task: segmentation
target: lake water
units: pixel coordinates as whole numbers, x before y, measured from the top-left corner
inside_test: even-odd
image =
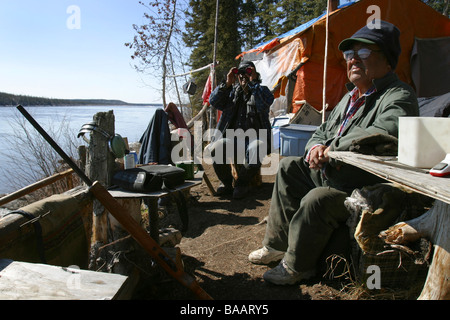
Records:
[[[64,106],[38,106],[34,107],[24,107],[28,112],[40,125],[45,131],[48,128],[59,128],[59,122],[63,122],[69,126],[69,132],[73,132],[75,141],[79,140],[79,145],[85,144],[81,137],[77,139],[77,135],[81,127],[86,123],[93,121],[93,116],[99,112],[106,112],[113,109],[115,120],[115,133],[128,138],[129,143],[138,141],[146,129],[156,109],[163,107],[161,106],[73,106],[68,107]],[[24,119],[23,115],[14,107],[0,107],[0,169],[10,159],[17,156],[13,146],[8,143],[6,139],[14,134],[13,127],[14,123],[17,123],[17,119]],[[9,193],[18,189],[13,187],[7,182],[15,177],[8,177],[0,171],[0,194]],[[56,137],[51,136],[58,144],[60,143]],[[65,151],[64,146],[59,146]]]

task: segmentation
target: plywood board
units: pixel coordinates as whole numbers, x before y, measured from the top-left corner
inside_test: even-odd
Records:
[[[116,274],[104,273],[92,271],[82,270],[76,267],[66,268],[42,264],[37,264],[0,259],[0,300],[110,300],[120,298],[120,294],[126,285],[128,277]]]

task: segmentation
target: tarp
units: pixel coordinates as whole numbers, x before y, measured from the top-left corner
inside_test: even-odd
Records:
[[[419,0],[362,0],[339,7],[329,15],[329,29],[326,95],[326,102],[331,110],[346,92],[345,85],[348,81],[346,73],[346,65],[338,46],[342,40],[349,37],[369,21],[374,18],[373,11],[368,10],[369,6],[377,6],[380,10],[379,18],[392,23],[400,29],[401,33],[400,39],[402,51],[396,71],[400,79],[414,87],[411,74],[411,56],[416,38],[424,39],[450,37],[450,20]],[[325,53],[326,23],[326,14],[323,15],[282,35],[278,36],[273,40],[262,44],[238,56],[246,58],[247,54],[251,53],[259,59],[255,64],[262,77],[263,84],[272,89],[279,81],[281,77],[286,76],[302,62],[303,66],[296,73],[297,77],[293,93],[291,112],[296,112],[299,107],[294,101],[305,100],[318,110],[322,110],[324,51]],[[448,73],[448,68],[437,68],[443,72]],[[273,106],[280,105],[279,101],[275,101]],[[277,100],[287,98],[280,96]]]
[[[411,59],[411,75],[416,88],[416,91],[419,97],[430,97],[439,96],[450,92],[450,37],[446,37],[444,38],[422,39],[416,39],[413,49]]]
[[[19,261],[37,263],[47,263],[53,265],[67,267],[74,264],[82,268],[88,268],[89,238],[89,218],[92,213],[92,201],[90,196],[85,192],[74,195],[63,194],[55,195],[28,205],[3,217],[0,230],[0,257]]]

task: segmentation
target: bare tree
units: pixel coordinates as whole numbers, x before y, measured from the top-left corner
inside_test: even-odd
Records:
[[[60,157],[37,131],[29,125],[25,119],[17,113],[10,123],[12,134],[4,138],[7,145],[9,145],[8,149],[14,150],[0,168],[2,175],[8,181],[3,181],[16,190],[68,169]],[[46,130],[66,151],[74,159],[77,151],[76,136],[75,132],[70,132],[66,117],[63,118],[46,125]],[[67,190],[67,186],[64,185],[64,180],[50,186],[49,194],[59,193]],[[38,197],[48,195],[46,190],[40,190]],[[54,124],[58,124],[57,128]]]
[[[135,52],[130,57],[138,62],[133,66],[139,72],[147,73],[151,76],[160,78],[162,94],[163,106],[167,105],[166,95],[168,94],[169,82],[175,78],[168,79],[168,74],[173,72],[177,69],[175,65],[176,61],[173,60],[173,51],[179,51],[179,41],[176,39],[182,36],[182,32],[178,24],[179,18],[178,0],[155,0],[146,5],[142,1],[138,2],[145,7],[147,11],[143,14],[149,23],[140,26],[132,25],[136,32],[133,42],[124,44]]]

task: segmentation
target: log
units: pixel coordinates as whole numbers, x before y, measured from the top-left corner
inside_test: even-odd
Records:
[[[436,200],[431,209],[419,217],[408,221],[398,223],[388,229],[381,232],[380,236],[387,244],[406,244],[414,241],[422,237],[426,238],[432,242],[434,246],[434,252],[432,262],[428,272],[427,278],[418,300],[450,300],[450,287],[449,283],[450,275],[450,235],[449,231],[450,221],[450,204]]]
[[[93,131],[90,135],[89,145],[86,155],[86,166],[85,171],[87,176],[93,181],[97,181],[107,187],[111,185],[112,178],[115,161],[115,158],[109,150],[108,140],[100,133]],[[98,269],[96,261],[98,248],[106,244],[111,240],[108,237],[108,214],[103,205],[96,199],[93,200],[93,225],[89,269],[94,270]],[[92,120],[102,129],[114,137],[115,129],[115,119],[113,111],[95,113]]]

